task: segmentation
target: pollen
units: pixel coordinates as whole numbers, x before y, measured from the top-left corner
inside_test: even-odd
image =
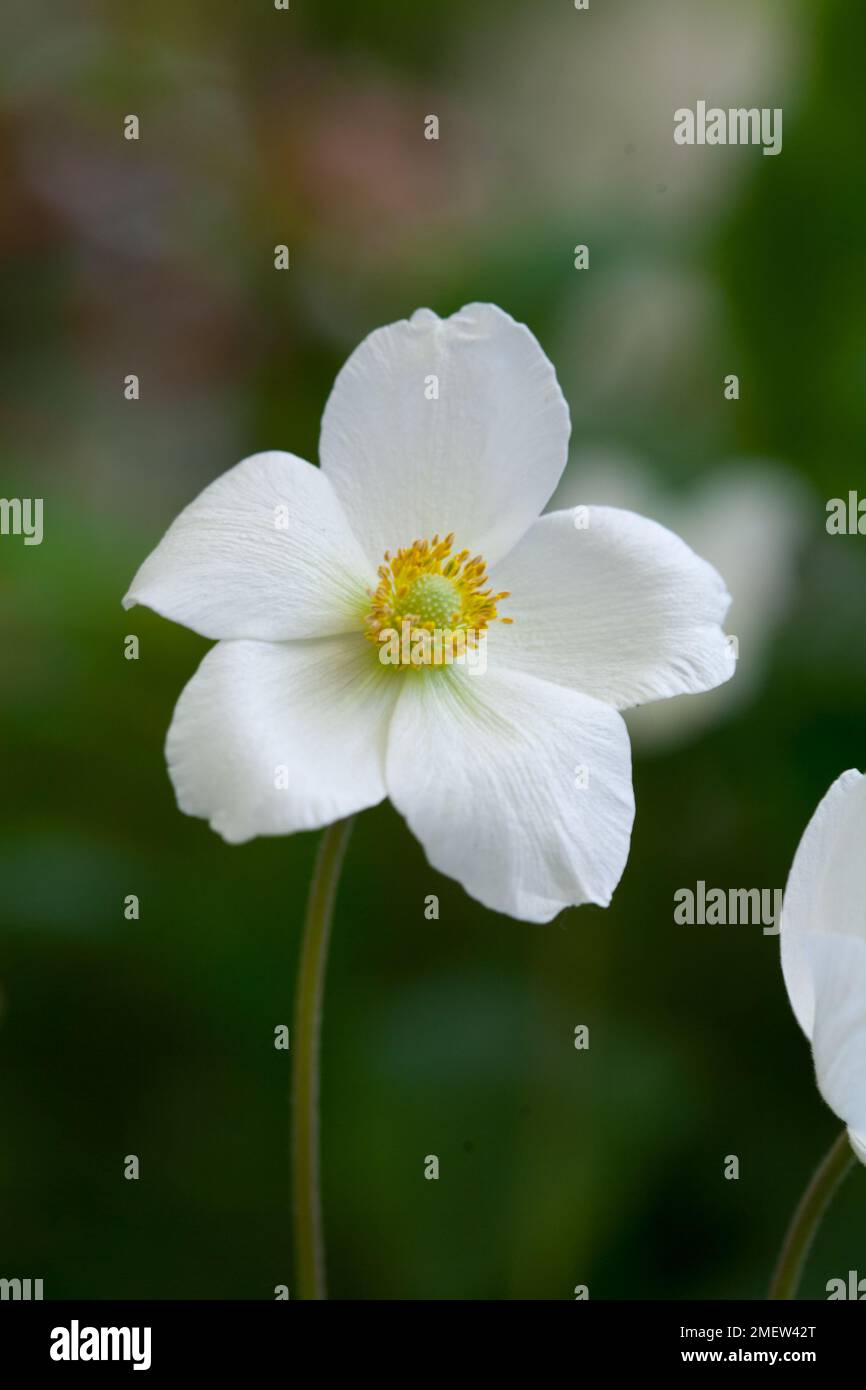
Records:
[[[505,591],[496,594],[488,584],[485,559],[465,549],[453,554],[454,533],[441,540],[437,534],[430,540],[416,540],[392,556],[387,550],[378,571],[379,584],[371,593],[371,605],[365,620],[365,637],[380,646],[380,660],[397,668],[446,665],[468,651],[476,650],[492,621],[511,623],[509,618],[500,618],[496,606],[510,595]]]

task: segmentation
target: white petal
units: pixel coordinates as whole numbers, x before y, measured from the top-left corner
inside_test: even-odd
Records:
[[[766,678],[771,637],[797,598],[796,562],[800,544],[809,527],[813,504],[804,486],[779,466],[758,458],[735,459],[681,492],[669,492],[647,466],[626,453],[588,449],[574,457],[551,504],[552,508],[595,503],[625,508],[650,517],[667,526],[720,572],[733,599],[726,626],[737,637],[737,676],[698,701],[682,696],[633,709],[626,720],[633,745],[662,750],[689,742],[753,697]]]
[[[720,625],[730,601],[719,574],[670,531],[634,513],[603,507],[554,512],[539,519],[512,553],[489,576],[493,589],[511,593],[500,605],[500,616],[511,617],[512,625],[493,624],[488,645],[493,661],[582,691],[621,709],[649,700],[712,688],[732,676],[736,663]],[[575,518],[589,525],[575,527]]]
[[[848,770],[834,782],[818,806],[803,835],[795,855],[784,894],[780,931],[782,968],[793,1010],[807,1037],[812,1037],[815,1014],[815,988],[811,955],[804,943],[809,934],[827,932],[847,934],[866,944],[866,778],[856,770]]]
[[[473,304],[444,321],[428,310],[368,335],[339,373],[323,416],[320,460],[373,564],[380,564],[383,554],[420,539],[455,532],[458,545],[484,555],[489,565],[510,549],[541,511],[559,480],[566,461],[570,426],[567,408],[552,367],[531,332],[493,305]],[[432,382],[438,380],[438,399],[428,399]]]
[[[812,1044],[817,1084],[826,1102],[851,1130],[855,1145],[859,1136],[866,1136],[866,943],[862,938],[829,931],[809,934],[802,943],[810,964],[815,1004]]]
[[[388,722],[395,703],[399,678],[379,667],[370,643],[355,635],[281,644],[240,641],[221,642],[207,655],[179,698],[166,742],[166,755],[179,806],[186,814],[204,818],[229,843],[241,843],[256,836],[283,834],[320,827],[380,801],[385,795],[383,774]]]
[[[375,571],[367,564],[331,486],[320,470],[291,454],[270,452],[252,456],[221,475],[183,510],[139,570],[123,602],[127,609],[139,603],[210,638],[254,638],[272,640],[329,635],[360,628],[368,585],[375,580]]]
[[[434,868],[460,881],[468,893],[490,908],[527,921],[547,922],[567,905],[594,902],[606,906],[626,864],[634,811],[628,738],[622,718],[613,709],[587,697],[525,675],[453,668],[406,679],[389,733],[386,775],[389,796],[406,818]]]

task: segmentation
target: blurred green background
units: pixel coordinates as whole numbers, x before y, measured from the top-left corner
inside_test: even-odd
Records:
[[[866,486],[866,84],[866,7],[851,0],[601,0],[419,5],[205,0],[65,4],[11,0],[0,33],[3,495],[45,498],[44,544],[0,537],[2,788],[0,851],[0,1276],[44,1277],[46,1297],[268,1298],[293,1276],[288,1191],[288,1054],[273,1050],[274,1025],[290,1021],[301,919],[316,835],[230,847],[176,809],[161,750],[174,702],[208,644],[144,610],[119,607],[130,577],[180,508],[216,475],[250,453],[281,447],[315,460],[320,415],[336,370],[366,331],[428,305],[445,316],[470,300],[493,300],[533,328],[556,367],[574,419],[568,499],[623,501],[668,522],[721,567],[735,600],[729,630],[740,635],[740,670],[729,690],[634,718],[637,814],[630,861],[610,909],[573,909],[545,928],[494,917],[437,874],[388,804],[362,815],[349,848],[328,976],[323,1067],[324,1198],[333,1298],[570,1298],[580,1282],[594,1298],[761,1297],[791,1206],[839,1125],[820,1100],[782,982],[776,940],[755,927],[675,926],[672,896],[679,886],[782,887],[802,829],[832,779],[864,761],[866,538],[825,533],[826,500]],[[676,148],[672,111],[697,101],[784,108],[784,150]],[[814,1297],[865,1257],[866,1176],[856,1171],[820,1233],[803,1290]],[[291,271],[273,270],[275,244],[290,245]],[[141,896],[141,921],[123,920],[127,893]],[[424,1155],[440,1156],[440,1181],[423,1180]],[[141,400],[124,401],[123,378],[140,375]],[[141,1159],[139,1182],[122,1179],[126,1153]],[[122,139],[126,114],[140,116],[140,141]],[[140,661],[123,659],[125,634],[140,636]],[[440,116],[439,142],[422,138],[426,114]],[[573,269],[575,244],[590,246],[590,270]],[[740,401],[722,396],[727,373],[740,375]],[[440,895],[439,922],[423,917],[426,894]],[[727,1154],[740,1156],[740,1181],[722,1177]],[[589,1051],[572,1046],[579,1023],[590,1026]]]

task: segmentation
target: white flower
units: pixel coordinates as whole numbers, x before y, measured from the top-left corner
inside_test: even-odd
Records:
[[[851,1143],[861,1160],[866,1163],[866,777],[856,770],[848,770],[833,783],[808,824],[795,855],[784,896],[781,923],[781,960],[785,982],[796,1019],[811,1043],[818,1087],[825,1101],[848,1127]]]
[[[180,809],[206,819],[228,842],[315,828],[391,797],[437,869],[457,879],[486,906],[525,920],[548,921],[568,904],[608,903],[626,862],[634,811],[628,738],[620,710],[639,702],[714,687],[731,676],[734,662],[720,625],[730,601],[720,576],[673,534],[633,513],[601,507],[540,516],[566,465],[570,418],[553,370],[531,333],[493,305],[471,305],[444,321],[428,310],[369,335],[337,377],[322,422],[319,469],[288,453],[265,453],[249,458],[219,478],[182,512],[136,576],[123,604],[142,603],[218,642],[180,697],[165,748]],[[473,671],[468,663],[383,666],[379,637],[404,620],[418,629],[481,633],[488,667]]]

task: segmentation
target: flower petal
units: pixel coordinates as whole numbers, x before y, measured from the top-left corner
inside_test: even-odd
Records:
[[[405,680],[390,728],[386,768],[387,792],[424,848],[433,867],[454,878],[487,907],[527,921],[548,922],[565,906],[593,902],[606,906],[626,864],[634,811],[628,738],[622,716],[596,700],[522,674],[467,670],[457,666]]]
[[[734,656],[720,625],[731,601],[720,575],[672,532],[634,513],[605,507],[590,507],[552,513],[540,518],[510,555],[489,574],[494,591],[507,590],[511,596],[500,604],[500,614],[514,620],[510,626],[495,624],[488,640],[491,660],[576,689],[621,709],[649,700],[709,689],[730,678],[735,668]]]
[[[860,937],[829,931],[807,934],[802,943],[809,961],[815,1002],[812,1044],[817,1084],[825,1101],[850,1129],[859,1153],[866,1141],[866,942]]]
[[[252,456],[221,475],[181,512],[138,572],[123,602],[125,609],[141,603],[209,638],[254,638],[270,640],[337,634],[360,626],[367,590],[375,575],[363,555],[330,484],[319,469],[289,453],[269,452]]]
[[[259,835],[277,835],[319,827],[381,801],[385,794],[383,775],[388,723],[396,700],[398,680],[378,667],[370,643],[355,635],[280,644],[245,641],[222,642],[210,651],[180,696],[166,742],[166,755],[179,806],[187,814],[205,819],[229,843],[240,843]]]
[[[810,523],[812,504],[806,488],[783,468],[760,458],[739,458],[706,475],[684,491],[669,491],[643,461],[621,451],[588,449],[574,457],[551,503],[551,511],[581,503],[612,505],[652,517],[678,535],[722,574],[733,601],[727,620],[728,629],[736,633],[738,653],[736,677],[698,701],[685,696],[654,702],[632,710],[627,721],[633,748],[640,746],[658,751],[684,745],[752,699],[766,679],[771,641],[778,626],[797,600],[797,555]]]
[[[805,942],[812,934],[830,932],[855,937],[866,945],[866,776],[854,768],[842,774],[830,787],[806,827],[795,855],[784,894],[780,929],[782,970],[793,1009],[802,1030],[811,1038],[815,1019],[815,986],[812,956]]]
[[[570,428],[568,410],[551,365],[530,330],[493,305],[472,304],[444,321],[427,309],[369,335],[354,352],[337,377],[322,420],[320,460],[372,562],[377,567],[386,549],[393,551],[414,541],[454,531],[458,546],[483,554],[489,565],[508,551],[537,517],[556,485],[565,466]],[[438,382],[438,399],[428,399],[434,376]]]

